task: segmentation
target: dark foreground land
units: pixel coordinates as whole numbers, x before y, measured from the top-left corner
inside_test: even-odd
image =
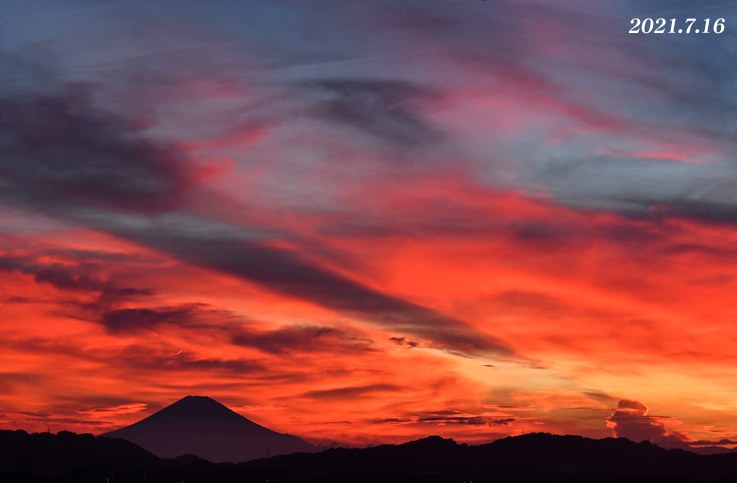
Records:
[[[0,481],[103,483],[107,477],[111,483],[248,483],[252,482],[315,483],[500,482],[737,482],[737,454],[701,455],[681,450],[666,450],[646,442],[637,444],[625,439],[594,440],[575,436],[559,436],[540,433],[502,439],[486,445],[470,446],[438,437],[431,437],[400,445],[386,445],[363,449],[332,449],[319,453],[297,453],[235,464],[227,463],[215,464],[191,455],[170,459],[160,458],[125,440],[102,438],[65,432],[56,435],[47,433],[29,434],[22,431],[0,431]]]

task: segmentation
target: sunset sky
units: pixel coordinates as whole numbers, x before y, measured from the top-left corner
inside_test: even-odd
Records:
[[[474,444],[533,431],[601,437],[616,435],[684,447],[737,439],[737,2],[562,0],[328,0],[168,1],[0,0],[0,429],[104,433],[139,420],[187,395],[210,396],[259,424],[321,444],[362,445],[405,441],[435,434]],[[630,34],[633,17],[674,19],[685,28],[685,19],[725,18],[723,34]]]

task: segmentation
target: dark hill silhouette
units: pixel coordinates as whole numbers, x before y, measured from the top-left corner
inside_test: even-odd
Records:
[[[101,437],[120,438],[130,441],[161,457],[170,457],[188,454],[193,454],[213,462],[242,462],[271,455],[288,454],[298,452],[315,452],[316,447],[295,436],[275,432],[251,421],[209,397],[188,396],[132,425],[101,435]]]
[[[363,449],[338,448],[316,453],[297,453],[239,463],[211,463],[191,455],[170,459],[162,459],[127,441],[63,432],[56,435],[44,433],[30,435],[22,431],[0,431],[0,481],[102,483],[106,477],[113,483],[167,483],[180,482],[251,483],[269,481],[284,483],[389,483],[532,482],[700,482],[737,481],[737,454],[700,455],[678,449],[667,450],[647,442],[635,443],[624,438],[595,440],[576,436],[561,436],[539,433],[507,438],[479,446],[470,446],[434,436],[400,445],[385,445]]]
[[[29,434],[22,430],[14,431],[2,430],[0,434],[0,479],[5,480],[34,479],[29,476],[50,478],[80,468],[95,466],[104,466],[103,476],[109,476],[113,468],[120,472],[134,472],[141,468],[145,468],[150,471],[156,471],[168,468],[205,470],[217,466],[191,455],[168,460],[160,458],[132,443],[121,439],[97,439],[91,434],[77,434],[61,430],[58,434],[44,433]]]
[[[295,454],[248,462],[237,466],[240,470],[247,471],[257,468],[278,470],[316,482],[359,481],[417,481],[418,476],[428,481],[473,481],[479,483],[491,481],[717,481],[737,479],[737,454],[700,455],[679,449],[667,450],[646,442],[638,443],[622,438],[608,438],[597,440],[575,436],[561,436],[542,433],[506,438],[485,445],[469,446],[435,436],[396,446],[386,445],[363,449],[333,449],[317,454]]]

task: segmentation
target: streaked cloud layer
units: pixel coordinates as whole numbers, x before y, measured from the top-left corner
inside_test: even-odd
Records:
[[[734,5],[693,8],[694,2],[381,1],[373,2],[96,2],[70,1],[0,2],[0,324],[0,427],[104,432],[130,423],[188,394],[210,395],[261,424],[320,443],[367,444],[439,434],[471,443],[531,431],[645,438],[698,446],[732,440],[737,421],[732,384],[737,332],[732,325],[737,205],[736,177]],[[634,17],[726,18],[721,35],[629,35]]]

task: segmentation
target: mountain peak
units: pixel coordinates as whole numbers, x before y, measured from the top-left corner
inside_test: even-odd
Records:
[[[134,424],[100,436],[126,439],[160,456],[172,457],[190,453],[215,462],[241,462],[270,455],[285,454],[295,452],[311,452],[317,450],[314,446],[295,436],[278,433],[251,421],[210,397],[189,395]]]
[[[177,401],[166,408],[163,409],[174,407],[184,407],[205,409],[216,410],[224,408],[232,412],[228,407],[217,401],[207,396],[198,396],[188,395]]]
[[[261,428],[270,431],[256,424],[217,401],[207,396],[193,396],[189,395],[164,408],[145,419],[137,423],[133,426],[143,423],[144,421],[155,422],[170,424],[180,424],[186,422],[215,422],[220,421],[235,424],[246,424]]]

